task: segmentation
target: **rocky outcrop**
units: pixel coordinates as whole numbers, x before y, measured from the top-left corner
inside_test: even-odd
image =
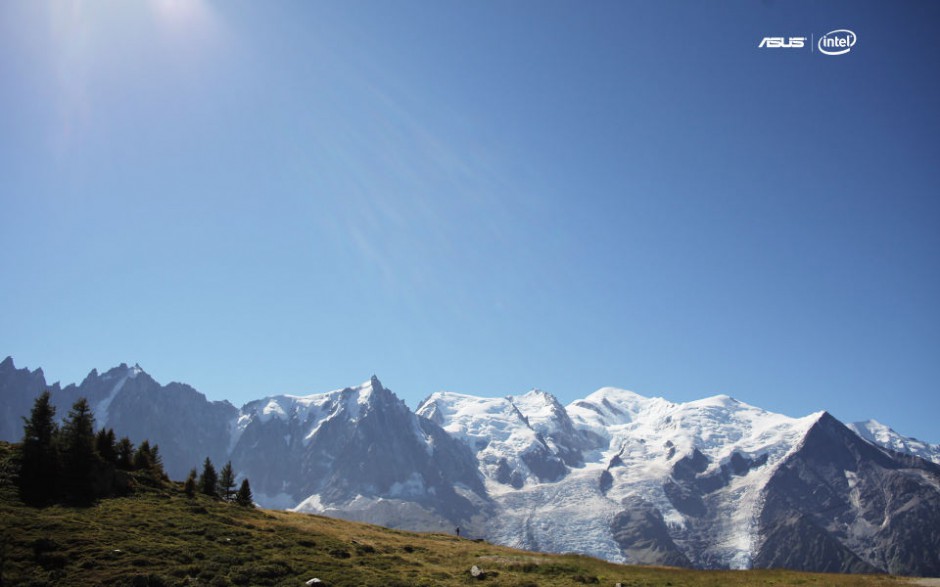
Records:
[[[468,526],[486,501],[486,492],[472,452],[447,434],[435,423],[417,416],[375,377],[360,386],[303,398],[283,396],[253,402],[244,408],[231,457],[237,469],[252,480],[261,502],[288,499],[302,511],[323,512],[396,526],[417,525],[434,529],[459,525]]]
[[[894,574],[940,576],[940,467],[923,459],[878,448],[860,438],[832,416],[825,413],[807,434],[801,446],[776,471],[766,487],[764,505],[760,518],[762,541],[755,559],[755,566],[777,566],[805,570],[841,572],[886,572]]]
[[[673,541],[661,512],[651,504],[640,498],[633,498],[624,501],[624,509],[613,518],[611,525],[614,540],[619,544],[628,563],[688,567],[692,566],[691,562],[681,551]]]

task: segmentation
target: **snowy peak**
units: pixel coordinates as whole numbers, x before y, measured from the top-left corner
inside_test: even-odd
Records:
[[[557,480],[567,473],[563,458],[541,432],[550,433],[560,427],[556,422],[559,414],[567,417],[555,398],[549,394],[533,391],[520,397],[484,398],[449,392],[438,392],[426,399],[417,410],[418,415],[434,421],[452,436],[476,453],[482,475],[496,484],[493,488],[499,492],[501,486],[510,486],[517,489],[529,484]]]
[[[238,426],[243,429],[252,421],[266,422],[274,418],[286,422],[315,423],[325,418],[341,416],[345,419],[355,422],[368,411],[374,409],[376,404],[391,405],[405,409],[404,404],[391,391],[384,388],[378,379],[374,376],[369,380],[359,385],[328,392],[303,396],[287,395],[271,396],[250,402],[242,407]]]
[[[601,447],[605,444],[603,440],[589,431],[578,430],[565,407],[552,394],[539,390],[533,390],[521,396],[512,396],[508,398],[524,416],[526,421],[553,453],[560,457],[568,467],[580,467],[584,465],[583,451]]]
[[[415,414],[374,376],[360,385],[309,396],[273,396],[244,405],[234,425],[230,454],[232,460],[252,481],[256,499],[267,506],[292,507],[300,511],[371,520],[393,526],[409,523],[437,530],[465,522],[476,510],[471,500],[485,500],[485,493],[472,452],[433,423]],[[449,512],[446,524],[436,512]]]
[[[567,420],[567,414],[562,406],[554,396],[541,390],[533,389],[525,394],[518,396],[511,396],[507,398],[524,417],[529,425],[538,432],[548,432],[554,430],[560,418]]]
[[[759,450],[763,447],[776,445],[785,439],[788,446],[808,428],[809,420],[792,418],[751,406],[726,395],[719,395],[684,403],[673,403],[661,398],[647,398],[633,392],[612,388],[603,388],[583,399],[574,402],[567,407],[576,428],[595,432],[609,439],[612,449],[643,440],[644,445],[655,439],[687,454],[696,449],[719,458],[730,450]]]
[[[439,424],[446,431],[475,451],[487,453],[513,451],[523,451],[532,444],[538,442],[536,435],[522,414],[509,398],[484,398],[450,392],[437,392],[425,400],[416,411],[417,415],[431,420]]]
[[[598,390],[581,400],[576,400],[567,407],[568,414],[578,428],[588,429],[602,436],[607,436],[605,430],[610,426],[627,424],[635,419],[641,414],[648,413],[654,408],[671,404],[662,398],[647,398],[631,391],[609,387]]]
[[[878,446],[897,452],[912,454],[921,458],[940,464],[940,444],[932,444],[910,437],[903,436],[888,426],[872,419],[866,421],[847,424],[848,428],[867,441]]]
[[[130,378],[135,378],[142,374],[149,378],[149,375],[136,363],[132,367],[122,362],[119,366],[110,369],[101,375],[96,368],[92,369],[79,386],[80,387],[85,387],[100,381],[111,381]]]

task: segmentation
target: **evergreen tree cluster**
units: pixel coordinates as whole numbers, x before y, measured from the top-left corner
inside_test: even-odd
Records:
[[[238,490],[235,490],[236,478],[230,461],[225,464],[221,471],[217,473],[215,467],[209,457],[205,458],[201,474],[197,474],[196,468],[192,469],[184,485],[184,490],[188,496],[194,497],[197,492],[245,507],[254,507],[253,499],[248,478],[243,479]]]
[[[86,398],[80,398],[73,406],[60,428],[56,423],[54,407],[47,390],[36,399],[29,418],[24,420],[24,435],[20,458],[19,490],[23,501],[35,505],[47,505],[56,501],[79,505],[88,505],[96,499],[128,492],[130,488],[129,472],[136,472],[136,479],[153,482],[167,480],[158,447],[144,440],[138,448],[126,437],[116,440],[113,429],[95,431],[94,417]]]
[[[129,493],[133,480],[150,484],[168,483],[158,445],[145,440],[136,448],[127,436],[117,440],[113,429],[95,430],[94,417],[86,398],[79,398],[60,427],[56,422],[55,409],[47,390],[36,399],[29,418],[24,418],[24,434],[20,455],[19,488],[24,503],[41,506],[62,502],[74,505],[88,505],[96,499]],[[184,492],[194,498],[197,492],[245,507],[254,507],[249,481],[245,477],[236,491],[236,477],[230,461],[218,473],[208,456],[204,461],[201,475],[193,468],[184,484]]]

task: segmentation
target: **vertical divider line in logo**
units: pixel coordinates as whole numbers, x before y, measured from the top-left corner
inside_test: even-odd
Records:
[[[811,52],[815,52],[815,48],[814,33],[811,33]]]

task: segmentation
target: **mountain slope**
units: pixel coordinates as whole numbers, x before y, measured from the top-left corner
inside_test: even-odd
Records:
[[[940,574],[940,466],[916,457],[887,451],[865,442],[832,416],[824,414],[807,434],[798,450],[791,454],[770,480],[760,521],[764,540],[754,561],[761,566],[780,566],[798,569],[809,569],[836,572],[884,572],[932,576]]]

